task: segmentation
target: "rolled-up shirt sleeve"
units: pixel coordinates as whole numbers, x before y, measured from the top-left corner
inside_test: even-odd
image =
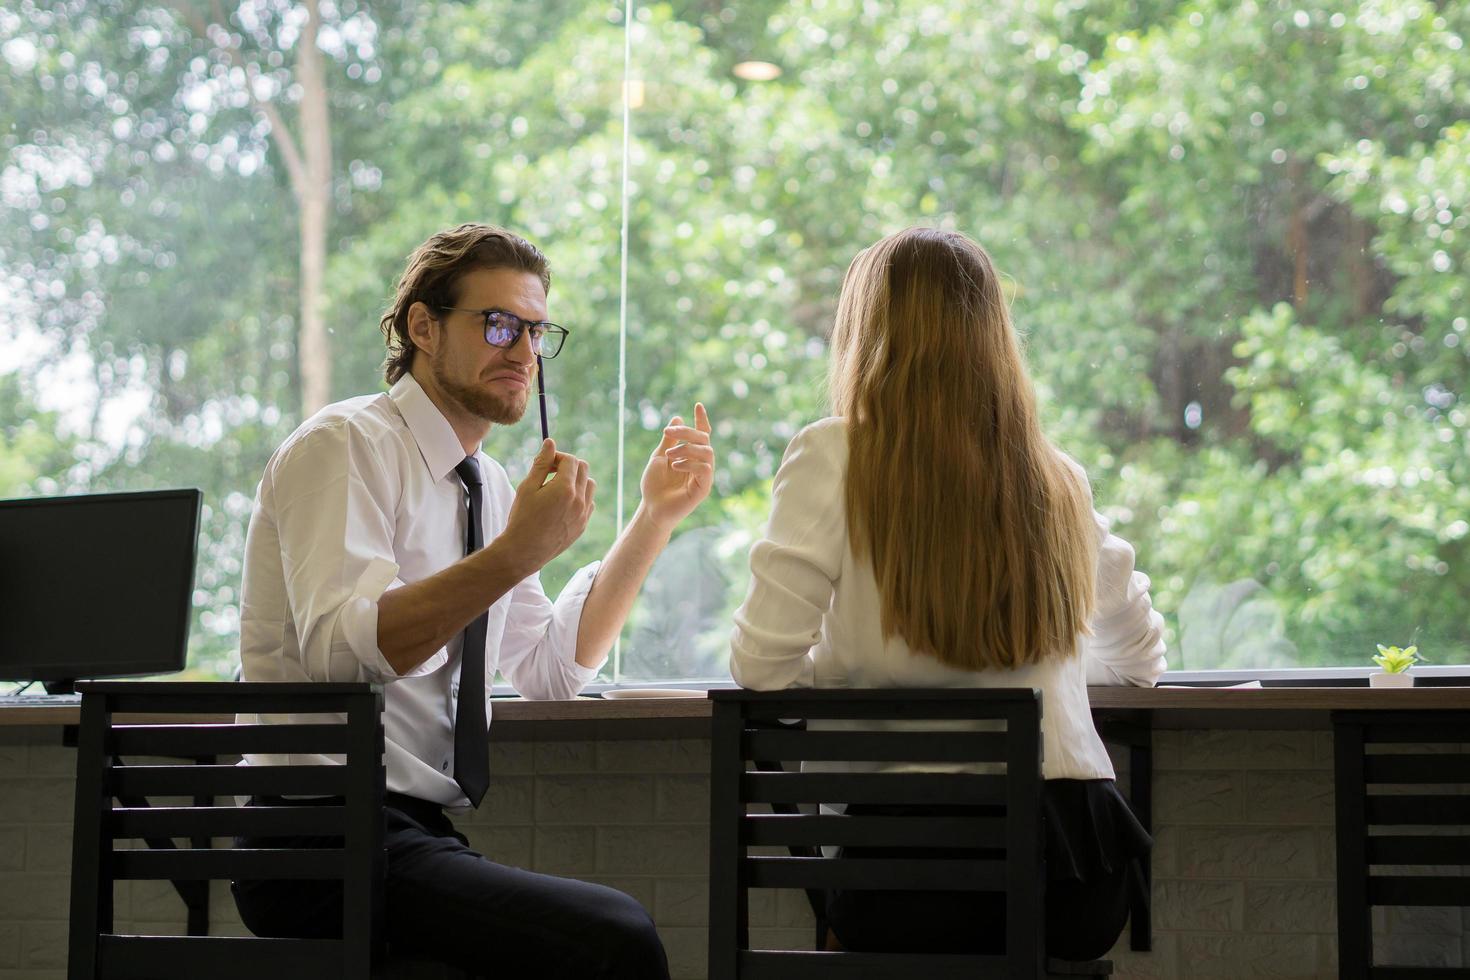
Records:
[[[1115,686],[1153,686],[1166,669],[1163,617],[1152,607],[1149,593],[1150,579],[1135,568],[1135,551],[1129,543],[1111,532],[1108,520],[1100,514],[1094,513],[1099,539],[1095,594],[1096,606],[1090,622],[1091,634],[1083,638],[1082,647],[1086,662],[1088,684]]]
[[[545,594],[538,576],[531,576],[513,588],[499,655],[499,670],[522,697],[539,700],[574,698],[596,675],[598,668],[581,666],[575,659],[579,627],[583,607],[600,563],[594,562],[577,570],[554,602]]]
[[[735,615],[731,643],[730,670],[736,682],[750,689],[767,690],[814,686],[815,675],[812,649],[819,639],[823,616],[830,607],[847,540],[842,494],[832,488],[842,486],[841,465],[835,454],[846,430],[831,431],[832,423],[819,423],[800,432],[789,445],[772,485],[772,508],[766,535],[751,548],[751,580],[747,596]]]
[[[377,645],[378,602],[385,591],[402,583],[394,556],[394,501],[399,482],[349,424],[324,426],[306,433],[271,463],[268,487],[262,487],[262,503],[273,513],[279,538],[284,586],[303,668],[314,681],[392,681],[399,677]],[[422,675],[445,664],[448,654],[441,649],[410,673]]]

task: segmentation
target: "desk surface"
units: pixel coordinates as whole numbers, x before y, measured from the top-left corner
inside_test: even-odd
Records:
[[[1088,689],[1093,708],[1102,718],[1134,717],[1164,728],[1269,728],[1326,727],[1330,710],[1470,710],[1470,687],[1439,686],[1404,689],[1373,689],[1361,687],[1161,688],[1096,687]],[[536,729],[573,723],[603,729],[647,729],[652,737],[675,735],[667,726],[697,734],[710,714],[710,703],[701,695],[693,692],[689,698],[609,699],[585,697],[564,701],[533,701],[496,698],[493,703],[493,724],[537,735]],[[78,723],[79,709],[75,706],[5,704],[0,707],[0,726],[52,726]],[[200,722],[219,720],[201,715]]]

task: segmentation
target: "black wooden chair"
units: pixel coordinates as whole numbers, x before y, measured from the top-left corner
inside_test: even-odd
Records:
[[[1461,711],[1358,711],[1333,714],[1335,768],[1339,975],[1344,980],[1408,980],[1415,977],[1467,976],[1464,969],[1374,965],[1372,907],[1470,907],[1470,878],[1462,875],[1470,860],[1470,715]],[[1457,865],[1461,875],[1444,873]]]
[[[115,978],[253,980],[268,976],[366,978],[373,974],[382,903],[384,752],[381,689],[367,684],[274,684],[153,682],[105,682],[78,684],[83,696],[78,744],[69,946],[69,980],[111,980]],[[336,940],[120,935],[114,932],[113,883],[141,879],[207,883],[214,879],[341,879],[344,889],[343,938]],[[308,850],[209,848],[210,837],[308,835],[342,836],[341,848]],[[199,763],[200,758],[246,754],[341,754],[346,765],[239,766]],[[322,724],[199,724],[184,716],[233,714],[332,713]],[[343,796],[341,806],[237,806],[234,796]],[[184,763],[123,765],[122,756],[182,758]],[[115,841],[149,840],[148,848],[118,848]],[[120,720],[120,716],[165,716],[161,723]],[[147,797],[168,797],[167,805],[148,805]]]
[[[826,976],[939,980],[990,977],[1109,976],[1113,969],[1109,960],[1074,963],[1044,957],[1044,875],[1041,826],[1040,695],[1031,689],[713,691],[711,794],[709,980],[779,980]],[[751,950],[747,912],[750,889],[790,888],[807,890],[820,917],[820,897],[828,888],[1004,893],[1006,933],[1003,954],[987,955]],[[990,763],[996,774],[912,772],[800,772],[798,764],[823,762]],[[894,804],[919,808],[966,806],[966,810],[870,815],[812,813],[811,804]],[[823,857],[822,846],[902,848],[903,857]],[[893,730],[892,722],[951,722],[945,730]],[[923,849],[973,849],[974,858],[934,857]],[[952,730],[954,720],[1001,722],[987,730]],[[788,848],[789,854],[751,854],[751,850]]]

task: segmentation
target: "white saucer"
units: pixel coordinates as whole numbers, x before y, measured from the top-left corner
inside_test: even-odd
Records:
[[[619,688],[606,690],[601,694],[604,699],[669,698],[693,698],[704,699],[707,692],[700,690],[652,688]]]

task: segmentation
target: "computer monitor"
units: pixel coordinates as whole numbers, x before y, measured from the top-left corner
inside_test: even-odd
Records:
[[[171,490],[0,500],[0,679],[45,682],[48,692],[68,691],[74,679],[173,672],[185,667],[202,496],[198,488]]]

